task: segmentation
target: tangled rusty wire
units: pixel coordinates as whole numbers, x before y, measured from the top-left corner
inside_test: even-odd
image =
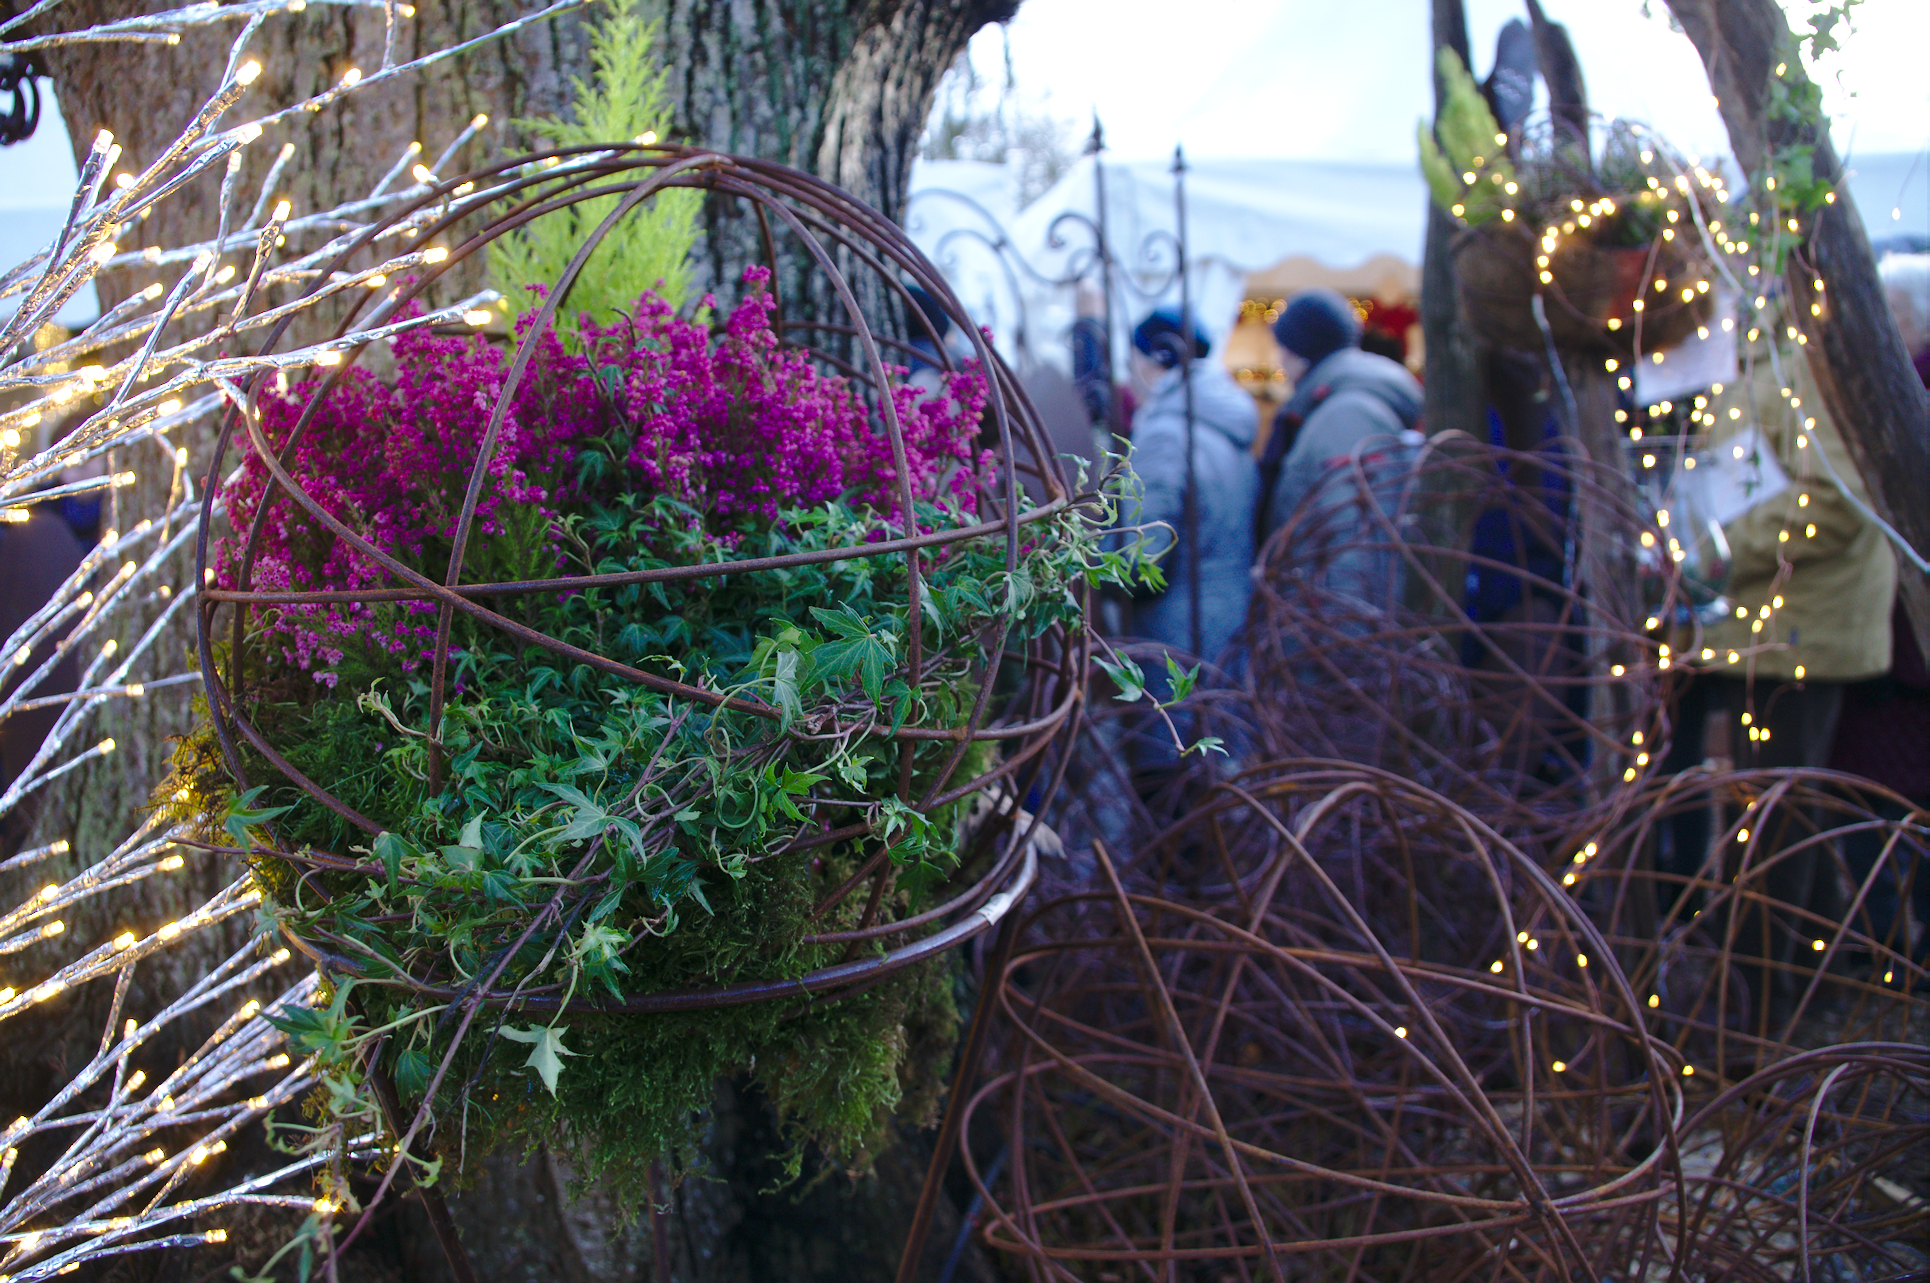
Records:
[[[381,829],[296,768],[250,714],[244,674],[262,642],[256,623],[279,605],[386,602],[430,603],[437,609],[426,734],[432,745],[452,684],[451,628],[457,616],[488,627],[512,645],[527,646],[707,711],[724,705],[778,722],[781,711],[576,647],[511,618],[500,602],[590,589],[736,576],[853,559],[897,559],[906,566],[911,619],[919,619],[920,568],[973,540],[1002,542],[1008,566],[1074,499],[1016,378],[978,332],[942,278],[896,226],[827,183],[780,164],[662,145],[570,150],[520,157],[441,181],[364,232],[317,278],[312,290],[341,291],[343,282],[383,285],[357,276],[374,243],[393,233],[449,247],[423,259],[419,275],[385,290],[351,291],[336,335],[353,335],[330,355],[289,441],[272,443],[262,434],[259,406],[275,380],[267,371],[247,384],[247,408],[228,416],[211,476],[226,473],[235,448],[265,464],[272,480],[246,537],[237,588],[211,587],[201,595],[200,652],[215,729],[241,788],[250,786],[243,747],[313,799],[372,837]],[[478,501],[519,381],[532,377],[538,346],[592,254],[620,220],[661,192],[685,188],[747,211],[776,291],[781,336],[849,382],[897,458],[905,512],[913,510],[896,389],[914,324],[931,328],[909,290],[923,289],[974,344],[974,357],[990,384],[985,439],[997,455],[996,484],[980,478],[978,521],[850,546],[688,566],[508,582],[475,582],[463,572],[479,538]],[[391,321],[503,236],[555,210],[614,196],[618,205],[587,238],[516,344],[455,520],[448,575],[440,581],[406,564],[361,530],[331,514],[285,466],[320,405]],[[965,681],[978,695],[958,724],[871,727],[899,745],[951,745],[937,782],[913,794],[902,778],[899,801],[928,812],[997,785],[1007,804],[1044,785],[1054,760],[1046,751],[1074,711],[1087,643],[1077,628],[1056,628],[1036,638],[1015,639],[1002,667],[998,644]],[[1004,841],[971,881],[905,920],[883,921],[878,902],[895,870],[883,846],[820,910],[869,902],[861,923],[835,936],[851,950],[845,962],[804,976],[701,989],[573,998],[575,1010],[661,1011],[851,989],[985,931],[1032,879],[1027,843]],[[300,589],[256,583],[251,575],[265,523],[279,505],[316,524],[388,576],[382,586]],[[510,990],[438,975],[410,978],[425,992],[497,1005],[513,1001]],[[344,852],[278,851],[277,855],[312,870],[373,871]],[[802,837],[797,850],[864,836],[869,819]],[[989,768],[958,775],[971,746],[990,741],[1003,750]],[[203,513],[199,572],[205,576],[218,492],[212,486]],[[297,947],[354,973],[339,947],[295,937]],[[923,660],[914,626],[905,672],[915,686]],[[514,1001],[531,1010],[555,1008],[556,997],[520,995]],[[922,357],[952,371],[959,363],[938,344]],[[264,344],[269,351],[283,338],[286,322]],[[432,782],[443,763],[437,748],[430,764]],[[1026,483],[1045,497],[1028,505]]]
[[[1611,557],[1575,550],[1583,514],[1632,553],[1648,523],[1615,479],[1584,464],[1436,441],[1393,460],[1358,459],[1266,548],[1242,652],[1194,704],[1240,759],[1148,781],[1115,761],[1133,735],[1119,714],[1090,726],[1073,773],[1126,798],[1109,816],[1089,797],[1062,812],[1074,849],[987,988],[999,1031],[964,1126],[985,1241],[1036,1280],[1868,1279],[1918,1277],[1930,1264],[1930,1018],[1922,930],[1907,914],[1930,835],[1924,816],[1874,784],[1824,772],[1657,771],[1670,736],[1670,665],[1653,623],[1678,601],[1666,563],[1627,556],[1618,598]]]
[[[1228,782],[1119,870],[1099,846],[1089,886],[1034,910],[992,992],[1007,1035],[998,1067],[967,1108],[986,1112],[971,1170],[989,1204],[984,1237],[1039,1279],[1586,1278],[1789,1279],[1826,1263],[1832,1278],[1879,1278],[1924,1266],[1923,1152],[1930,1141],[1930,1013],[1923,970],[1870,934],[1838,926],[1824,949],[1764,960],[1736,940],[1744,903],[1759,917],[1812,921],[1766,894],[1771,858],[1730,875],[1666,879],[1683,924],[1647,935],[1626,930],[1639,874],[1619,857],[1688,800],[1677,791],[1605,835],[1576,878],[1547,870],[1465,809],[1410,781],[1344,762],[1271,764]],[[1787,821],[1818,843],[1879,829],[1890,843],[1923,842],[1923,827],[1883,821],[1836,794],[1833,824],[1798,818],[1825,798],[1822,788],[1787,778],[1724,782],[1757,793],[1754,822],[1787,856],[1801,844],[1775,836]],[[1754,990],[1732,978],[1770,966],[1802,995],[1771,1034],[1751,1034]],[[995,1144],[1004,1179],[985,1174]]]
[[[1646,1035],[1638,998],[1604,956],[1606,944],[1551,877],[1467,810],[1384,772],[1341,764],[1294,763],[1230,781],[1119,874],[1099,848],[1100,887],[1053,901],[1033,914],[996,994],[1013,1036],[1004,1071],[980,1090],[973,1107],[998,1106],[1012,1174],[986,1234],[992,1245],[1024,1255],[1037,1278],[1131,1277],[1264,1278],[1459,1277],[1500,1259],[1537,1262],[1554,1277],[1578,1272],[1605,1240],[1629,1267],[1642,1261],[1658,1217],[1680,1091],[1667,1048]]]

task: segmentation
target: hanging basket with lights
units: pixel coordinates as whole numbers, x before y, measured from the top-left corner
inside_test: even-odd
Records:
[[[363,370],[365,348],[320,344],[310,381],[255,380],[226,428],[203,526],[200,642],[211,724],[183,750],[183,808],[254,867],[272,924],[356,1001],[290,1030],[346,1080],[392,1081],[420,1118],[460,1116],[471,1137],[533,1141],[562,1131],[590,1144],[597,1168],[636,1175],[653,1159],[686,1157],[715,1078],[752,1071],[795,1135],[860,1164],[900,1100],[912,1107],[956,1030],[948,973],[922,963],[995,924],[1035,876],[1017,799],[1051,788],[1052,744],[1078,704],[1087,643],[1082,603],[1102,524],[1074,499],[1019,385],[904,233],[838,190],[787,167],[682,148],[638,146],[524,158],[440,184],[362,239],[319,282],[355,277],[363,244],[399,232],[426,246],[421,276],[359,292],[359,330],[411,314],[442,277],[549,210],[593,209],[580,250],[506,336],[396,328],[388,377]],[[742,204],[763,229],[763,259],[689,307],[648,291],[604,320],[566,307],[593,251],[631,216],[703,193]],[[907,377],[927,323],[909,288],[920,287],[975,345],[969,362],[927,349],[925,383]]]
[[[1675,346],[1707,325],[1713,312],[1712,264],[1705,248],[1723,230],[1716,202],[1721,178],[1682,158],[1639,125],[1608,121],[1598,157],[1568,129],[1547,122],[1518,136],[1502,134],[1466,69],[1450,55],[1441,59],[1450,94],[1435,128],[1420,130],[1422,164],[1434,201],[1463,225],[1452,251],[1467,323],[1496,347],[1541,353],[1548,344],[1565,353],[1637,359]]]

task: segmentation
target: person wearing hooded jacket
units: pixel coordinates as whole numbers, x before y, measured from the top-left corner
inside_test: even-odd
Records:
[[[1143,552],[1159,556],[1167,587],[1157,596],[1137,604],[1133,633],[1187,655],[1194,654],[1192,559],[1187,542],[1186,500],[1189,380],[1193,423],[1192,464],[1197,499],[1199,599],[1198,658],[1216,660],[1245,621],[1251,590],[1254,518],[1259,496],[1258,470],[1251,451],[1257,432],[1258,406],[1217,360],[1209,359],[1210,341],[1195,323],[1191,339],[1192,357],[1184,378],[1178,364],[1185,346],[1178,309],[1159,308],[1134,329],[1135,372],[1152,386],[1146,400],[1135,412],[1132,429],[1135,493],[1125,506],[1124,524],[1147,527]],[[1163,692],[1164,673],[1148,670],[1154,686]]]
[[[1352,303],[1333,290],[1316,287],[1293,296],[1273,325],[1274,336],[1284,350],[1296,391],[1277,415],[1261,465],[1266,507],[1262,539],[1285,525],[1308,496],[1318,491],[1328,512],[1314,526],[1323,542],[1339,546],[1370,534],[1366,498],[1353,483],[1352,463],[1358,458],[1377,480],[1398,478],[1417,443],[1424,398],[1420,384],[1401,362],[1360,350],[1361,325]],[[1397,567],[1391,557],[1342,551],[1325,564],[1326,588],[1375,603],[1398,600]],[[1315,559],[1319,549],[1296,548],[1296,558]],[[1380,496],[1384,508],[1392,496]]]

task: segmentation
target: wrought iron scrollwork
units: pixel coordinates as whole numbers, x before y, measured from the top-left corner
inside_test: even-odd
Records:
[[[12,145],[26,140],[35,132],[41,116],[41,97],[37,78],[46,74],[31,55],[13,54],[0,54],[0,93],[9,96],[10,101],[0,109],[0,146]]]

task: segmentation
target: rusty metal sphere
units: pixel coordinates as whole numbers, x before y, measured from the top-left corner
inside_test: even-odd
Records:
[[[330,513],[285,466],[295,442],[270,443],[261,431],[258,408],[274,380],[257,377],[225,424],[210,477],[221,477],[251,453],[270,474],[266,495],[245,540],[238,585],[204,592],[198,620],[200,653],[215,731],[241,789],[258,783],[243,766],[250,755],[366,835],[384,828],[302,774],[252,715],[245,677],[263,612],[292,603],[417,602],[434,608],[439,625],[432,657],[429,732],[451,694],[450,627],[458,616],[511,642],[666,696],[682,708],[730,708],[768,721],[771,736],[782,736],[780,710],[573,645],[516,621],[507,602],[592,588],[737,576],[851,559],[902,566],[911,619],[919,620],[920,572],[965,545],[1001,547],[1008,569],[1077,502],[1018,383],[939,274],[895,225],[835,187],[781,164],[673,146],[580,148],[519,157],[440,182],[375,225],[314,278],[308,292],[334,291],[380,237],[400,232],[448,247],[387,291],[353,290],[337,333],[344,360],[325,370],[294,431],[298,437],[379,330],[448,286],[443,279],[503,237],[548,213],[614,197],[615,208],[589,235],[514,346],[462,499],[446,580],[407,565],[360,529]],[[621,221],[662,192],[698,192],[758,245],[745,259],[771,268],[779,339],[852,390],[897,461],[905,514],[914,511],[895,390],[903,386],[913,324],[929,332],[910,290],[920,288],[965,335],[990,390],[980,438],[995,461],[973,477],[977,521],[883,535],[852,546],[603,575],[566,575],[511,582],[479,582],[464,571],[465,551],[477,547],[477,498],[517,382],[531,376],[538,339],[562,311],[591,254]],[[926,813],[992,789],[999,799],[970,874],[898,921],[868,911],[857,928],[806,937],[808,943],[844,945],[847,962],[797,978],[609,997],[516,994],[518,1009],[657,1011],[851,990],[984,931],[1029,885],[1035,872],[1029,844],[1003,836],[1026,794],[1050,786],[1059,761],[1049,750],[1079,706],[1087,642],[1081,623],[1067,623],[1032,637],[997,635],[971,673],[969,712],[954,723],[881,726],[859,717],[810,728],[816,735],[873,734],[894,745],[946,745],[938,781],[900,799]],[[306,592],[259,584],[250,577],[267,512],[277,504],[302,516],[381,569],[385,581],[375,588],[324,584]],[[875,903],[894,870],[882,850],[825,903]],[[787,849],[797,851],[867,836],[873,825],[862,816],[854,823],[825,822]],[[287,850],[276,855],[308,870],[373,872],[349,853]],[[200,574],[207,577],[220,487],[210,487],[198,546]],[[352,975],[355,961],[327,941],[296,939],[312,956]],[[413,976],[420,993],[446,996],[462,988],[459,976]],[[903,673],[915,687],[925,660],[913,626]],[[999,747],[989,768],[966,770],[974,744]],[[468,988],[492,1006],[513,1001],[509,991]],[[949,372],[960,365],[941,345],[928,357]],[[263,348],[283,342],[286,321]]]
[[[1566,1277],[1637,1260],[1654,1234],[1673,1161],[1671,1120],[1681,1108],[1679,1077],[1600,935],[1539,865],[1463,808],[1382,771],[1339,763],[1302,762],[1265,767],[1225,784],[1122,872],[1097,851],[1092,889],[1053,900],[1026,918],[1019,946],[991,992],[1010,1033],[1000,1066],[971,1103],[995,1114],[1009,1173],[995,1183],[971,1169],[991,1205],[984,1237],[1039,1279],[1152,1278],[1487,1277],[1504,1259],[1526,1276]]]

